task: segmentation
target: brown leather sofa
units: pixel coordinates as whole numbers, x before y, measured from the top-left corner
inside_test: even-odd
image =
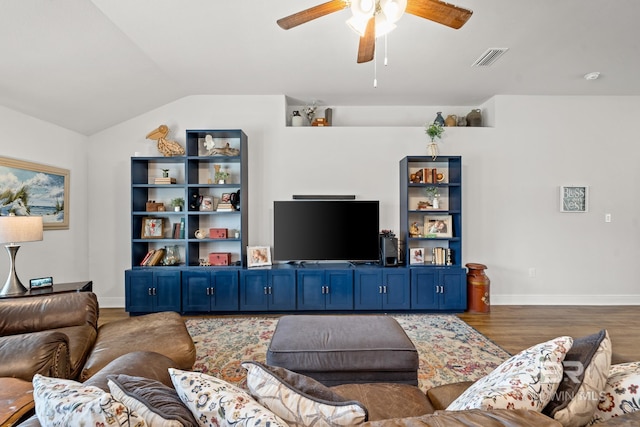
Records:
[[[77,292],[4,299],[0,301],[0,377],[16,377],[30,382],[37,372],[46,376],[86,381],[119,356],[136,351],[156,352],[168,357],[181,369],[191,369],[195,360],[195,346],[179,314],[172,312],[157,313],[115,321],[98,327],[99,308],[96,295],[90,292]]]

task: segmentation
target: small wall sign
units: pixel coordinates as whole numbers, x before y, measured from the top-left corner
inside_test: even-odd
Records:
[[[589,186],[560,186],[560,212],[588,212],[588,204]]]

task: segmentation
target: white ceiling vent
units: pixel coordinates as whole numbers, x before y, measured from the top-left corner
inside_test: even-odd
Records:
[[[472,67],[486,67],[490,66],[509,50],[507,48],[488,48],[472,65]]]

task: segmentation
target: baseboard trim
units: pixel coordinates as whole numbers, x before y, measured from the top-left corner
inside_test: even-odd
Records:
[[[562,305],[575,306],[592,305],[596,306],[619,305],[640,305],[640,295],[492,295],[490,296],[491,304],[496,305]]]

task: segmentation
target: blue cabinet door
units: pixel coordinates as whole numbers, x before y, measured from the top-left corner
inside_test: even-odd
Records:
[[[183,311],[187,312],[196,311],[202,311],[206,312],[210,310],[211,306],[211,302],[209,296],[211,284],[211,277],[210,272],[202,271],[185,271],[183,275],[182,297],[183,299]]]
[[[240,273],[240,310],[253,311],[265,311],[269,309],[268,298],[268,275],[266,270],[242,270]]]
[[[353,270],[329,270],[325,272],[325,281],[327,288],[325,291],[325,308],[332,310],[352,310],[354,306],[353,302],[354,298],[353,277]]]
[[[410,280],[411,282],[411,308],[415,309],[434,310],[439,308],[439,295],[437,286],[438,280],[438,270],[431,268],[412,268]]]
[[[149,271],[139,271],[127,270],[125,273],[125,308],[128,313],[144,313],[153,312],[153,274]]]
[[[299,310],[324,310],[325,306],[325,288],[324,271],[312,270],[297,270],[297,306]]]
[[[181,271],[159,271],[157,272],[153,272],[155,289],[155,311],[170,311],[181,312]]]
[[[382,308],[382,297],[383,275],[381,269],[357,269],[354,274],[354,308],[357,310],[378,310]]]
[[[382,303],[382,309],[395,310],[408,309],[411,307],[410,298],[410,287],[409,283],[410,279],[408,270],[404,268],[387,268],[382,271],[383,282]]]
[[[269,272],[269,304],[269,309],[281,311],[284,310],[296,310],[296,278],[294,270],[286,270],[282,271],[274,270]]]
[[[466,269],[448,269],[442,271],[440,281],[444,289],[441,295],[441,301],[440,308],[444,310],[461,311],[466,310],[467,306]]]
[[[238,271],[234,270],[229,271],[215,271],[211,273],[213,285],[210,291],[211,305],[211,311],[237,311],[239,306],[239,288]]]

